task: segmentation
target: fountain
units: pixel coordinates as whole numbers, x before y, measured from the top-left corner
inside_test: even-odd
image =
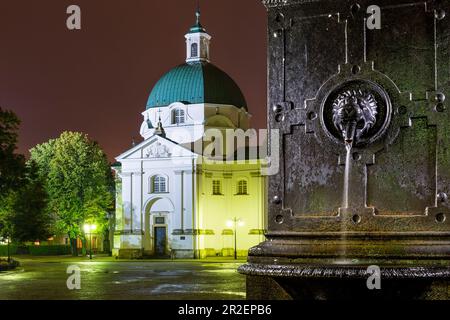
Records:
[[[348,199],[349,193],[349,182],[351,171],[352,158],[351,160],[353,144],[359,140],[363,134],[369,130],[376,122],[377,108],[377,104],[375,98],[370,94],[365,94],[361,90],[357,91],[347,91],[338,96],[333,105],[333,122],[336,128],[341,132],[346,151],[346,156],[344,180],[344,185],[343,208],[349,208],[349,203]]]
[[[367,21],[374,1],[322,0],[265,0],[269,23],[269,105],[268,128],[280,131],[280,171],[269,178],[268,211],[266,241],[250,250],[247,264],[238,269],[247,276],[247,298],[255,299],[448,299],[450,290],[450,147],[450,114],[447,104],[450,63],[450,3],[446,1],[378,0],[382,29],[368,28]],[[379,277],[381,289],[370,287],[367,282],[372,276]]]

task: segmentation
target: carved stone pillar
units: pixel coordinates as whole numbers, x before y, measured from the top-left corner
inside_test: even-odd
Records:
[[[247,276],[248,298],[330,299],[335,298],[399,298],[422,299],[448,298],[450,273],[450,131],[450,5],[449,1],[373,0],[266,0],[269,23],[269,104],[268,123],[271,130],[280,130],[280,172],[269,178],[269,205],[267,241],[250,250],[248,264],[239,269]],[[366,269],[372,265],[380,266],[382,290],[369,290],[365,283],[371,274]],[[382,29],[372,28],[372,19],[379,19]]]

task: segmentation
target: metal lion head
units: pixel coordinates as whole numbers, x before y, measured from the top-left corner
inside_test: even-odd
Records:
[[[359,90],[348,90],[338,95],[338,96],[333,103],[333,122],[336,128],[341,132],[345,142],[348,143],[352,143],[358,140],[374,126],[377,120],[378,109],[377,102],[373,94]]]

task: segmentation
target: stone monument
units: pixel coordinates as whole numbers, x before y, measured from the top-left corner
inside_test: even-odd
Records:
[[[269,41],[268,127],[280,132],[279,146],[280,172],[269,179],[269,203],[266,241],[250,250],[247,264],[239,269],[247,277],[248,299],[352,299],[357,298],[402,299],[448,299],[450,278],[450,66],[450,2],[434,0],[267,0]],[[381,282],[381,288],[369,286],[372,279]]]

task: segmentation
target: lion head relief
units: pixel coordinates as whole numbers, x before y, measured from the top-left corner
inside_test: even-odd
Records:
[[[342,134],[345,141],[352,142],[359,139],[375,125],[377,118],[378,109],[377,102],[373,94],[365,92],[361,90],[348,90],[338,95],[333,104],[333,122],[335,126]]]

